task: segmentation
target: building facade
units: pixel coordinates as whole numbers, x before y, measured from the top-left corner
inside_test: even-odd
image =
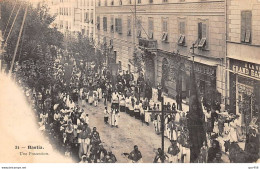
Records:
[[[76,23],[76,24],[79,28],[83,36],[88,37],[91,41],[95,39],[94,34],[95,36],[95,19],[94,21],[95,15],[95,0],[78,0],[77,12],[76,14],[79,22]]]
[[[260,2],[257,0],[252,0],[245,2],[241,0],[227,0],[227,72],[227,92],[228,104],[231,105],[230,108],[231,112],[241,115],[241,121],[242,125],[247,126],[254,116],[259,117],[260,103]]]
[[[101,1],[96,0],[96,32],[97,46],[103,49],[108,49],[106,54],[112,57],[122,70],[129,71],[135,73],[135,69],[132,60],[136,48],[140,49],[144,62],[145,78],[151,85],[155,87],[160,83],[170,96],[175,97],[178,92],[181,91],[182,99],[187,100],[189,91],[189,72],[194,59],[194,65],[200,92],[204,96],[209,90],[217,90],[223,97],[219,100],[224,102],[225,94],[225,74],[224,76],[225,41],[226,37],[225,32],[225,0],[133,0],[107,0]]]
[[[55,13],[53,14],[56,15],[56,18],[54,22],[59,31],[60,31],[67,37],[71,35],[75,35],[76,33],[81,31],[79,27],[80,17],[78,6],[78,1],[72,0],[53,0],[53,2],[51,6],[51,11]]]

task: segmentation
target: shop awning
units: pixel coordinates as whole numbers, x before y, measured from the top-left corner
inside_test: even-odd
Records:
[[[216,66],[220,63],[219,62],[215,60],[211,60],[203,57],[196,57],[196,55],[194,58],[194,62],[200,63],[205,65],[212,66]],[[191,61],[193,61],[193,58],[191,57],[188,59]]]

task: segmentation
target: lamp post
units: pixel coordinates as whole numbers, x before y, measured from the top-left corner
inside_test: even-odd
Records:
[[[162,97],[161,102],[161,111],[162,115],[161,124],[162,133],[161,131],[161,142],[162,140],[161,145],[163,154],[164,156],[164,130],[165,124],[164,120],[165,122],[164,113],[165,115],[164,110],[164,97],[162,92],[162,96],[160,97]],[[164,163],[164,159],[162,159],[162,163]]]

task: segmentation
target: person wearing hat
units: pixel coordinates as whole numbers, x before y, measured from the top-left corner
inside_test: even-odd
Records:
[[[130,152],[129,157],[128,155],[128,159],[129,159],[131,163],[142,163],[142,155],[140,151],[139,152],[138,147],[136,144],[134,147],[134,150]]]
[[[171,144],[168,149],[168,150],[167,154],[168,152],[169,162],[172,163],[177,163],[178,161],[178,154],[180,151],[179,147],[177,145],[177,141],[175,140],[171,140]]]

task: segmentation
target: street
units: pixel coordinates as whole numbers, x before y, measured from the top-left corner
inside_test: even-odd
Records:
[[[84,104],[85,108],[83,109],[89,113],[90,123],[90,127],[97,127],[97,130],[100,134],[101,139],[104,143],[104,147],[106,147],[114,153],[119,163],[124,163],[128,162],[128,158],[123,155],[123,153],[130,153],[133,149],[134,145],[138,145],[140,151],[141,151],[143,158],[143,162],[148,163],[152,163],[155,156],[155,151],[156,153],[157,148],[161,147],[161,135],[157,135],[154,131],[153,124],[147,125],[142,123],[141,121],[134,118],[125,113],[120,113],[119,126],[118,128],[113,127],[113,128],[109,125],[104,123],[104,117],[103,113],[104,109],[104,105],[103,102],[99,102],[98,108],[85,103]],[[165,139],[165,151],[169,147],[170,143],[169,139]]]
[[[119,163],[127,163],[128,161],[127,157],[122,153],[130,153],[133,149],[134,145],[138,145],[140,151],[141,151],[143,158],[143,162],[148,163],[152,163],[155,156],[156,150],[161,147],[161,135],[157,135],[154,130],[154,127],[152,123],[148,126],[147,125],[123,112],[120,113],[119,126],[118,128],[112,127],[108,124],[104,124],[104,117],[103,112],[105,107],[102,101],[100,101],[97,107],[88,104],[84,101],[81,107],[89,114],[90,122],[90,128],[97,127],[97,131],[98,131],[103,142],[105,148],[112,151],[115,155]],[[223,152],[222,154],[222,158],[224,162],[228,163],[229,161],[228,155]],[[169,139],[165,138],[165,153],[170,145]]]

